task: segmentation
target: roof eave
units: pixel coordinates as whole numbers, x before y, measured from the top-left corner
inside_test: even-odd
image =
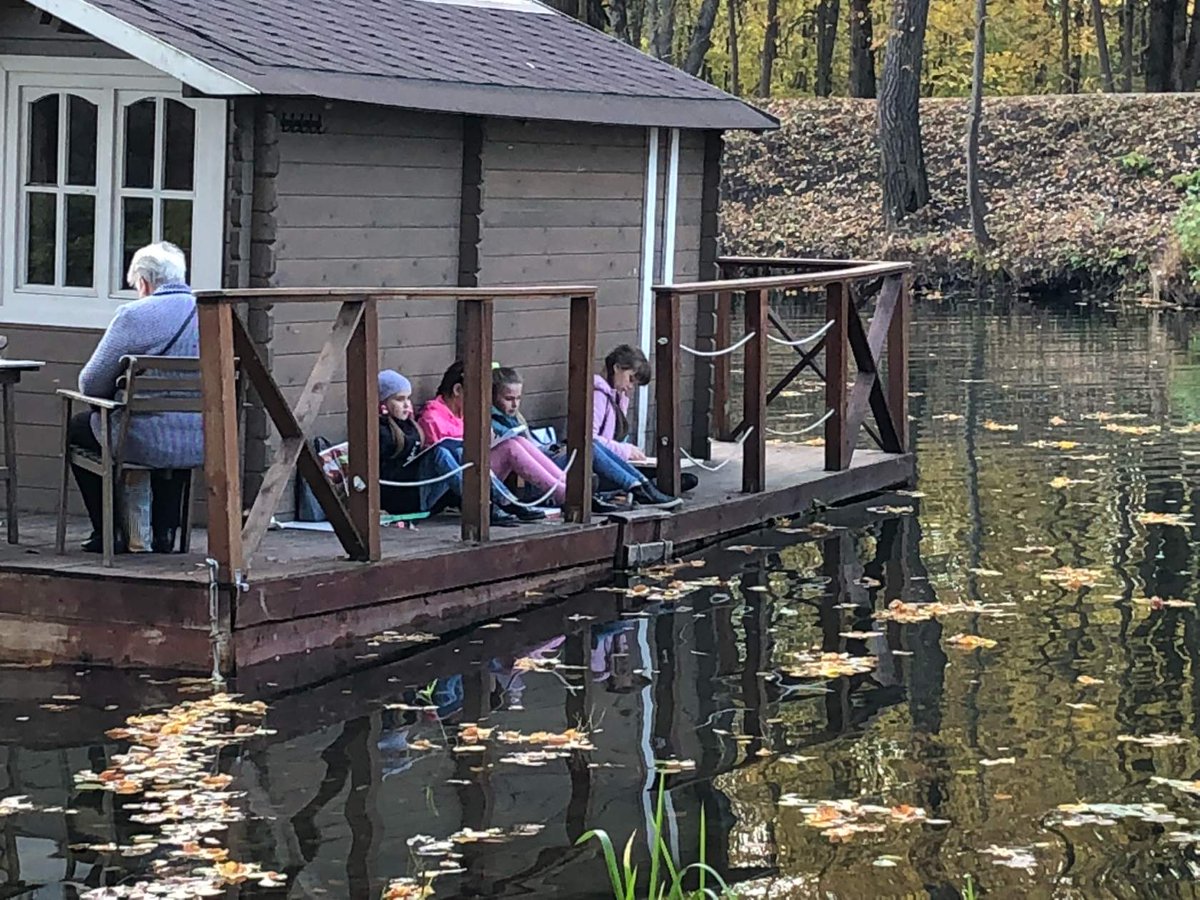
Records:
[[[774,130],[780,127],[779,119],[736,98],[719,94],[711,99],[685,99],[661,97],[636,97],[582,92],[548,91],[530,88],[516,88],[291,70],[287,72],[270,72],[254,78],[255,88],[267,95],[317,97],[432,112],[579,123],[707,130]]]

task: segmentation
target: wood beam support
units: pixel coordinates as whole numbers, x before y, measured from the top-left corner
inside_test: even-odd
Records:
[[[488,541],[490,532],[490,502],[491,378],[493,327],[493,300],[481,299],[463,303],[460,307],[464,329],[464,462],[473,464],[463,473],[462,540],[472,542]]]
[[[825,425],[825,468],[829,471],[839,471],[848,468],[850,460],[850,450],[847,439],[846,416],[847,328],[849,309],[848,291],[845,283],[838,281],[826,286],[826,321],[834,322],[825,338],[826,409],[834,412]]]
[[[657,486],[662,492],[674,497],[681,493],[681,474],[679,436],[681,432],[680,387],[680,297],[672,292],[664,290],[655,292],[655,350]]]
[[[743,459],[742,492],[747,493],[758,493],[765,490],[766,474],[766,436],[768,360],[769,295],[766,291],[756,290],[745,293],[745,334],[754,336],[745,346],[744,379],[743,383],[745,422],[747,429],[753,429],[743,443]]]
[[[241,494],[237,404],[237,376],[234,346],[234,312],[229,303],[199,304],[198,319],[200,338],[202,412],[205,449],[204,465],[208,514],[208,553],[218,564],[218,579],[228,585],[244,573],[245,563],[241,525]]]
[[[597,320],[595,295],[571,297],[570,304],[569,347],[568,356],[568,401],[567,446],[575,455],[574,463],[567,476],[565,520],[582,524],[590,522],[592,505],[593,435],[592,427],[594,390],[592,365],[595,354]]]
[[[381,555],[380,530],[379,397],[378,387],[379,345],[377,307],[375,299],[367,299],[362,305],[360,315],[345,350],[347,405],[347,435],[349,444],[348,503],[350,518],[363,543],[361,557],[367,561],[378,561]]]

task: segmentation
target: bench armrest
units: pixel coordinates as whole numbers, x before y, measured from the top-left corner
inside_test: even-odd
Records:
[[[74,401],[91,406],[108,410],[114,410],[124,407],[123,403],[117,401],[90,397],[79,392],[66,389],[58,389],[56,394],[68,401]]]

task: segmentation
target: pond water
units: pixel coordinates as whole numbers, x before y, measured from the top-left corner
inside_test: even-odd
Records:
[[[598,843],[574,846],[588,829],[605,828],[618,848],[655,819],[656,766],[664,770],[663,840],[684,864],[704,857],[745,897],[958,897],[969,874],[980,897],[1192,897],[1200,863],[1200,672],[1193,486],[1200,457],[1200,358],[1189,317],[1156,311],[923,300],[914,313],[911,411],[921,473],[915,494],[888,495],[822,514],[823,527],[778,522],[669,571],[633,579],[436,643],[392,633],[363,653],[406,655],[300,692],[276,691],[267,709],[177,708],[165,720],[135,721],[121,740],[103,736],[134,713],[201,699],[208,689],[194,680],[98,672],[0,672],[0,799],[0,832],[0,897],[76,898],[101,884],[199,897],[203,866],[253,863],[287,878],[252,877],[237,889],[244,896],[379,898],[394,879],[437,871],[433,897],[611,897]],[[819,387],[801,381],[773,408],[780,431],[820,415]],[[790,311],[798,329],[820,323],[803,308]],[[148,750],[122,760],[131,742]],[[245,733],[230,737],[229,715]]]

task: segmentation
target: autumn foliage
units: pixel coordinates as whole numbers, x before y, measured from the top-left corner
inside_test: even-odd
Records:
[[[907,258],[917,262],[927,283],[974,283],[981,278],[1028,290],[1116,285],[1144,293],[1154,284],[1178,286],[1187,280],[1177,230],[1190,184],[1200,179],[1200,143],[1179,123],[1200,120],[1200,99],[1192,95],[1079,95],[988,98],[983,119],[980,168],[994,248],[982,257],[972,241],[966,200],[963,140],[968,105],[961,99],[922,100],[921,114],[931,193],[930,205],[904,221],[896,234],[885,233],[878,176],[879,155],[874,101],[841,99],[775,101],[769,109],[782,120],[782,130],[768,135],[727,135],[722,215],[724,247],[733,253],[870,258]]]

